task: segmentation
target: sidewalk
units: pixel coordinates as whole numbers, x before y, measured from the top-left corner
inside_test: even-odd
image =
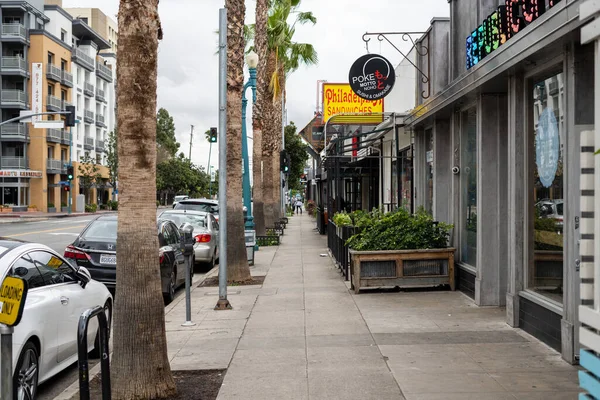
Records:
[[[185,317],[185,303],[182,297],[166,310],[169,355],[173,370],[228,368],[218,399],[374,399],[443,400],[575,399],[578,393],[577,369],[562,361],[560,355],[532,337],[505,324],[503,309],[478,307],[460,292],[419,291],[391,293],[375,292],[353,295],[326,254],[326,238],[314,232],[314,220],[306,215],[291,217],[279,248],[262,248],[256,254],[256,266],[252,268],[253,275],[267,275],[263,286],[228,287],[232,311],[214,311],[219,288],[197,288],[192,292],[193,328],[182,328]]]

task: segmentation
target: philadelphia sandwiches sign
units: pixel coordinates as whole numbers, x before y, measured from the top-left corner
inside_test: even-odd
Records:
[[[349,83],[355,94],[366,100],[377,100],[382,99],[389,94],[394,85],[396,76],[394,68],[388,60],[381,55],[373,54],[366,54],[355,61],[350,70],[349,75]]]
[[[504,5],[498,7],[498,9],[491,14],[466,39],[466,68],[469,69],[480,62],[484,58],[510,39],[561,0],[506,0]]]

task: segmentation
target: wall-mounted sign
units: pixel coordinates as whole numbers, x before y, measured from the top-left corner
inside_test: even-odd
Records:
[[[367,54],[355,61],[350,70],[349,75],[350,86],[355,93],[362,98],[368,100],[374,100],[383,99],[393,88],[395,81],[395,71],[392,65],[387,59],[380,55],[374,54]]]
[[[0,170],[0,178],[2,177],[19,178],[42,178],[43,175],[41,171],[13,170]]]
[[[43,91],[42,87],[43,83],[43,63],[32,63],[31,81],[32,89],[32,97],[31,101],[33,113],[39,113],[44,112],[42,104],[43,100]],[[42,120],[42,116],[32,116],[32,122],[37,122]]]
[[[561,0],[505,0],[505,5],[499,6],[498,9],[488,16],[466,39],[466,68],[469,69],[478,63],[519,32]]]
[[[543,111],[539,119],[538,124],[535,141],[536,158],[536,162],[539,178],[543,186],[547,188],[551,186],[555,178],[558,167],[560,152],[560,139],[557,119],[552,109],[547,107]]]
[[[361,123],[381,123],[383,119],[384,103],[383,98],[376,100],[366,100],[358,96],[352,89],[350,84],[336,83],[323,83],[323,123],[327,122],[332,116],[341,113],[375,113],[375,115],[355,116],[337,116],[333,122],[336,124]]]

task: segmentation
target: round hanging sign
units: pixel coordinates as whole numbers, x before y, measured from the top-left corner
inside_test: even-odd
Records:
[[[558,167],[560,147],[560,140],[557,120],[555,116],[554,111],[550,108],[545,108],[542,113],[539,119],[535,142],[536,158],[536,162],[539,178],[543,186],[547,188],[551,186],[555,178]]]
[[[389,94],[393,87],[395,82],[395,71],[392,65],[387,59],[380,55],[374,54],[367,54],[356,60],[352,66],[349,73],[349,82],[352,89],[359,97],[368,100],[378,100],[383,98]]]

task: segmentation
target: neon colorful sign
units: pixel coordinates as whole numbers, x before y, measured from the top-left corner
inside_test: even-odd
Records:
[[[467,70],[473,67],[519,32],[561,0],[506,0],[504,5],[498,7],[498,9],[488,16],[466,39],[466,66]]]

